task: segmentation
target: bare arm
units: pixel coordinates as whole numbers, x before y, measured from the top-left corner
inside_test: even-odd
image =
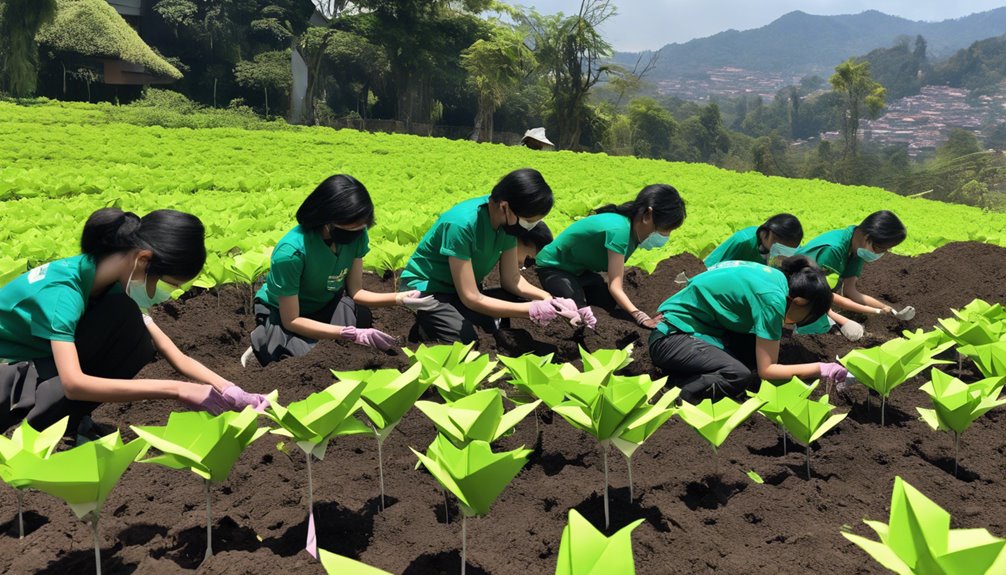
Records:
[[[357,304],[372,308],[377,307],[384,307],[396,305],[396,293],[381,293],[373,292],[363,289],[362,275],[363,271],[361,258],[356,258],[348,274],[346,281],[346,287],[347,293]]]
[[[501,254],[499,266],[501,285],[505,290],[513,294],[532,300],[545,300],[553,298],[549,293],[533,285],[524,278],[520,272],[516,248],[513,248]]]
[[[608,249],[608,282],[609,292],[619,307],[631,314],[639,309],[631,302],[624,290],[624,269],[625,259],[623,255]]]
[[[279,307],[282,324],[284,328],[291,332],[301,336],[319,340],[324,339],[335,339],[340,337],[342,332],[342,326],[335,326],[300,316],[299,300],[297,296],[279,296]]]
[[[463,304],[470,309],[488,316],[501,318],[506,317],[529,317],[530,304],[510,302],[486,296],[478,288],[475,278],[471,261],[450,257],[449,264],[455,288]]]
[[[769,340],[757,337],[755,350],[758,375],[761,379],[772,380],[785,380],[797,377],[804,379],[816,378],[820,376],[820,367],[818,363],[811,363],[784,365],[778,363],[778,359],[780,344],[779,340]]]
[[[862,293],[858,289],[858,277],[843,278],[842,288],[843,296],[835,296],[836,305],[843,305],[838,303],[839,297],[848,302],[846,305],[858,304],[859,309],[854,309],[850,307],[843,308],[862,313],[876,313],[877,309],[889,313],[892,309],[887,305],[872,297]]]

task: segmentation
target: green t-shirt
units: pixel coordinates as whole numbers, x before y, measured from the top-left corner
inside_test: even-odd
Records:
[[[7,361],[24,361],[52,356],[51,341],[74,342],[77,324],[84,311],[94,283],[96,266],[89,256],[79,255],[44,264],[22,274],[0,289],[0,358]]]
[[[658,310],[665,318],[657,328],[662,333],[667,334],[676,331],[689,334],[723,349],[722,337],[728,332],[753,335],[766,340],[780,340],[787,305],[788,285],[786,277],[781,271],[765,265],[751,262],[730,262],[693,277],[686,287],[661,304]]]
[[[759,251],[759,241],[757,237],[758,226],[751,226],[738,231],[731,236],[706,257],[704,264],[708,268],[725,261],[745,261],[764,264],[767,260],[767,255]]]
[[[298,295],[300,314],[305,315],[318,311],[330,302],[342,288],[355,259],[361,258],[369,252],[369,239],[366,231],[351,243],[338,246],[337,254],[327,246],[318,232],[305,232],[298,224],[277,243],[272,253],[270,269],[266,281],[257,293],[257,298],[273,307],[279,308],[279,297]]]
[[[502,253],[516,247],[516,238],[504,232],[502,228],[498,230],[493,229],[488,208],[489,195],[464,201],[457,204],[441,215],[421,240],[401,275],[401,281],[404,286],[427,293],[456,293],[449,265],[449,257],[471,261],[476,282],[480,284],[498,263]]]
[[[592,215],[574,222],[540,252],[535,258],[536,266],[556,268],[577,275],[590,271],[597,272],[608,271],[608,250],[620,254],[627,260],[636,249],[637,243],[631,236],[631,219],[616,213],[604,213]]]
[[[797,253],[811,258],[824,270],[827,275],[835,275],[839,278],[859,277],[862,272],[864,261],[855,254],[850,254],[850,247],[856,226],[850,226],[844,229],[829,231],[818,236],[799,249]],[[836,282],[833,279],[830,283],[834,286]]]

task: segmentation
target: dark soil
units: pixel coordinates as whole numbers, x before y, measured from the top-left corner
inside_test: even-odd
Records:
[[[629,502],[625,461],[617,453],[611,457],[612,532],[639,517],[646,520],[632,535],[637,571],[642,574],[880,573],[879,565],[839,535],[844,524],[869,535],[862,518],[886,520],[893,477],[899,474],[951,512],[955,527],[984,527],[1006,536],[1006,413],[992,411],[963,436],[959,477],[954,479],[952,437],[934,432],[918,419],[914,407],[929,405],[917,379],[897,389],[888,404],[887,427],[880,427],[876,400],[870,410],[863,387],[832,398],[850,416],[812,449],[812,479],[805,479],[801,446],[784,455],[777,429],[757,415],[740,427],[714,457],[710,447],[683,423],[673,419],[633,457],[636,501]],[[205,513],[202,484],[197,476],[154,465],[132,465],[106,503],[101,524],[105,574],[209,573],[216,574],[323,573],[303,549],[305,538],[306,475],[303,456],[296,449],[290,457],[276,450],[276,437],[270,435],[250,446],[223,485],[214,488],[214,557],[202,565]],[[445,523],[443,494],[429,474],[414,470],[415,458],[408,448],[424,449],[434,436],[434,427],[413,410],[384,446],[388,507],[379,514],[376,446],[372,437],[337,438],[314,471],[319,546],[399,574],[457,573],[460,566],[460,527],[456,507]],[[503,493],[488,517],[468,521],[468,572],[498,575],[552,573],[568,509],[576,508],[597,526],[603,525],[601,455],[595,442],[560,418],[543,415],[536,438],[534,421],[524,421],[504,444],[508,449],[525,443],[535,449],[528,466]],[[238,361],[252,324],[236,288],[162,305],[155,319],[183,350],[251,391],[279,390],[283,403],[297,400],[332,383],[329,369],[405,368],[408,359],[340,342],[322,342],[309,356],[242,370]],[[868,267],[861,289],[898,305],[915,305],[919,316],[904,326],[884,317],[866,320],[868,346],[899,335],[902,328],[927,327],[975,297],[1006,302],[1006,250],[981,244],[953,244],[917,259],[889,256]],[[0,571],[7,573],[89,573],[94,569],[91,533],[60,500],[33,491],[26,495],[26,538],[17,540],[14,491],[0,488]],[[542,331],[523,319],[514,321],[515,332],[500,345],[484,337],[482,351],[519,354],[518,346],[557,350],[557,360],[577,360],[577,343],[591,349],[637,344],[629,373],[650,372],[644,331],[601,312],[597,333],[581,333],[556,325]],[[672,280],[682,270],[693,276],[702,266],[693,256],[675,256],[650,275],[631,269],[626,283],[635,302],[650,312],[678,287]],[[126,430],[130,424],[162,424],[175,406],[170,401],[101,406],[95,413],[97,423]],[[854,348],[839,335],[795,336],[784,341],[784,362],[827,360]],[[397,335],[407,334],[412,317],[400,308],[375,310],[376,326]],[[141,377],[174,377],[163,359],[145,369]],[[369,278],[372,288],[388,292],[391,283]],[[745,474],[750,469],[762,475],[766,484],[755,484]]]

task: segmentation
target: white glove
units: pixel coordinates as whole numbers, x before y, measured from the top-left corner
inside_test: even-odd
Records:
[[[847,320],[845,324],[841,328],[841,333],[850,341],[856,341],[862,338],[864,334],[864,329],[862,325],[852,320]]]
[[[438,307],[439,303],[432,295],[421,297],[421,293],[418,289],[406,292],[400,292],[396,294],[395,299],[396,303],[405,307],[413,311],[429,311]]]
[[[893,309],[891,311],[892,315],[899,320],[904,321],[910,320],[914,318],[916,314],[915,308],[911,306],[905,306],[902,310],[898,311]]]

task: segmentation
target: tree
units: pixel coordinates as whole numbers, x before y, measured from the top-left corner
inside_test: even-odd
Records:
[[[234,73],[235,79],[238,84],[245,87],[262,90],[264,96],[265,114],[269,115],[269,91],[279,92],[285,95],[289,93],[292,80],[290,68],[290,55],[288,51],[271,51],[256,55],[252,61],[242,61],[235,66]]]
[[[497,25],[493,29],[488,39],[479,39],[461,54],[461,64],[468,74],[467,82],[478,98],[478,111],[476,115],[472,139],[476,141],[491,141],[493,134],[493,117],[495,112],[504,102],[508,94],[513,91],[530,70],[534,69],[535,55],[525,44],[522,34],[511,28]]]
[[[26,97],[34,94],[37,86],[39,61],[39,53],[36,35],[42,26],[54,19],[56,12],[56,0],[7,0],[0,5],[0,62],[7,88],[14,97]]]
[[[577,150],[582,148],[580,140],[586,118],[590,115],[587,106],[590,89],[608,72],[609,66],[603,61],[612,54],[612,47],[601,35],[598,29],[602,24],[615,15],[616,11],[610,0],[582,0],[578,15],[565,17],[560,14],[552,16],[542,16],[534,12],[524,20],[532,32],[535,53],[552,88],[551,111],[557,130],[558,148]]]
[[[844,153],[846,157],[855,158],[858,151],[858,134],[859,124],[864,114],[871,118],[876,116],[885,104],[886,89],[871,78],[869,62],[857,62],[853,59],[849,59],[836,67],[829,81],[835,91],[843,95],[843,113],[842,132],[844,140]]]
[[[669,111],[665,109],[654,99],[647,97],[633,99],[629,104],[629,119],[634,138],[633,147],[633,154],[651,158],[667,158],[671,148],[672,140],[678,129],[677,123]]]

